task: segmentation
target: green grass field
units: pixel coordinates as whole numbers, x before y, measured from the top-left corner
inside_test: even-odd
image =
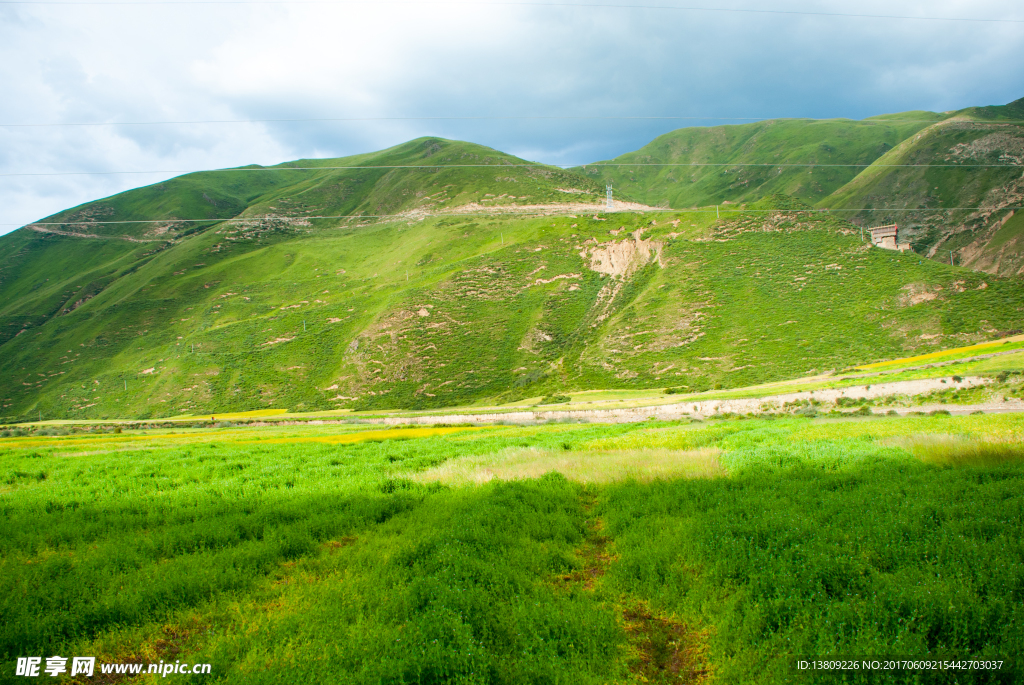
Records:
[[[1024,417],[1015,414],[958,417],[738,420],[699,423],[581,424],[368,430],[365,426],[290,426],[77,433],[0,438],[0,650],[5,670],[21,655],[95,655],[100,663],[177,661],[212,663],[211,676],[170,676],[176,682],[261,683],[389,683],[834,682],[802,675],[793,668],[796,657],[957,655],[1012,658],[1024,652],[1024,547],[1018,534],[1024,524]],[[1018,682],[1019,674],[894,673],[881,681],[856,672],[834,683]]]

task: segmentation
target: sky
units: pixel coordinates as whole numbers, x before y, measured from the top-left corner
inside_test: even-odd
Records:
[[[778,117],[855,118],[908,110],[947,111],[975,105],[1003,104],[1024,97],[1024,7],[1019,0],[845,0],[732,0],[593,0],[478,2],[198,1],[0,2],[0,234],[67,208],[190,171],[372,152],[427,134],[479,143],[534,161],[568,166],[607,159],[640,147],[660,134],[685,126],[726,124]]]

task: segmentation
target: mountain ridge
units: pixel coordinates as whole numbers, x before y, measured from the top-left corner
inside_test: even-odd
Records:
[[[1024,163],[1024,97],[1008,105],[966,109],[915,134],[878,160],[854,179],[817,204],[825,208],[864,210],[846,213],[852,220],[862,225],[898,222],[916,251],[932,258],[949,254],[966,267],[1007,276],[1024,274],[1024,231],[1015,217],[1024,198],[1024,177],[1019,174]],[[873,211],[882,202],[890,211]],[[884,164],[906,164],[899,168]]]
[[[74,234],[131,235],[137,238],[171,238],[229,219],[260,219],[303,220],[311,202],[325,215],[368,215],[393,214],[452,202],[489,201],[497,206],[523,204],[524,196],[512,193],[530,192],[529,200],[561,200],[554,187],[564,182],[578,195],[598,199],[604,190],[591,180],[559,168],[533,163],[481,145],[426,136],[379,151],[338,158],[299,159],[268,167],[255,165],[188,174],[67,209],[25,226]],[[458,197],[427,197],[422,177],[429,173],[431,187],[459,187]],[[485,190],[506,191],[503,195],[491,193],[497,200],[488,200]],[[149,226],[122,222],[152,222]]]
[[[777,174],[779,187],[811,187],[811,198],[771,192],[757,199],[749,184],[736,187],[736,202],[677,210],[620,202],[653,199],[640,183],[617,192],[618,213],[603,210],[604,171],[580,173],[531,163],[470,143],[426,137],[377,153],[334,160],[295,160],[272,172],[235,170],[182,177],[54,214],[54,233],[24,228],[0,238],[0,417],[149,417],[282,407],[294,410],[420,408],[479,403],[501,404],[545,394],[596,388],[672,388],[696,391],[756,384],[979,341],[1024,327],[1024,283],[869,245],[859,225],[820,208],[839,197],[862,198],[862,186],[894,180],[892,168],[876,165],[859,185],[839,175],[813,189],[800,174]],[[876,157],[936,158],[952,130],[969,160],[990,126],[1010,126],[1009,110],[991,109],[964,125],[943,113],[930,125],[916,113],[896,131],[855,125],[847,143],[825,151],[816,137],[848,124],[827,121],[792,158],[820,165],[819,154],[842,158],[864,154],[864,144],[912,131]],[[729,133],[739,145],[783,144],[789,124],[772,123]],[[702,182],[724,189],[736,180],[715,172]],[[1000,177],[982,175],[986,192],[1003,187]],[[1016,230],[1019,214],[1003,219],[1002,227]],[[156,219],[156,225],[104,223]],[[1004,151],[986,146],[981,157]]]

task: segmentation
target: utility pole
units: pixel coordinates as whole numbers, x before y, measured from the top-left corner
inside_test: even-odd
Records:
[[[613,211],[614,206],[613,201],[613,187],[611,183],[606,183],[606,211]]]
[[[716,205],[716,219],[718,219],[720,218],[719,209],[719,205]]]

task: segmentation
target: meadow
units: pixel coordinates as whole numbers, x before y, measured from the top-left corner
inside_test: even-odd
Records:
[[[1024,441],[1024,416],[1005,414],[956,417],[787,418],[609,425],[565,423],[513,426],[372,429],[361,425],[189,428],[0,438],[0,646],[6,682],[19,655],[95,655],[100,662],[190,661],[213,664],[211,675],[170,675],[175,682],[286,683],[937,682],[1019,682],[1013,673],[892,672],[877,680],[862,672],[809,676],[793,668],[800,656],[979,656],[1012,659],[1024,652]]]

